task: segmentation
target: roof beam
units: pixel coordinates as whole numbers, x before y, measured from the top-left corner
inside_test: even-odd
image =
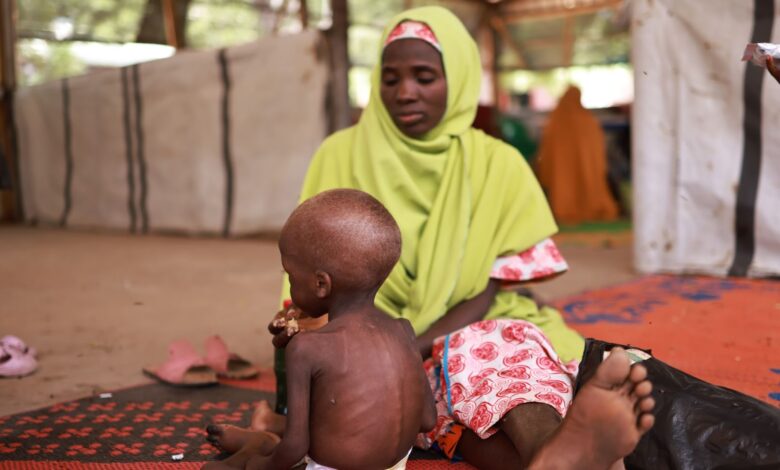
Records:
[[[522,68],[526,67],[526,62],[521,48],[510,34],[506,25],[502,18],[498,15],[492,14],[489,21],[492,28],[497,32],[503,43],[505,43],[513,52],[516,58],[518,67]]]
[[[553,0],[546,2],[523,0],[518,0],[511,2],[503,2],[500,4],[502,11],[502,15],[507,23],[514,23],[531,20],[551,19],[597,12],[606,9],[617,9],[623,4],[623,0]]]

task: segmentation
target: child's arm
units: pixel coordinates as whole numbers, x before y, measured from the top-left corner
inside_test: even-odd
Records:
[[[288,470],[301,461],[309,450],[309,423],[310,389],[312,370],[312,342],[308,335],[294,335],[286,349],[288,408],[287,422],[284,435],[281,441],[274,449],[271,455],[257,468]]]
[[[425,396],[424,400],[425,400],[423,407],[423,413],[421,423],[420,432],[429,432],[435,427],[437,419],[437,412],[433,395],[427,378],[425,375],[424,370],[421,370],[423,392]]]
[[[418,369],[418,376],[420,385],[424,398],[421,423],[420,432],[427,432],[433,429],[436,423],[437,417],[437,412],[434,399],[427,376],[422,365]],[[411,323],[405,319],[400,319],[406,332],[410,339],[413,347],[416,348],[416,342],[417,338]]]

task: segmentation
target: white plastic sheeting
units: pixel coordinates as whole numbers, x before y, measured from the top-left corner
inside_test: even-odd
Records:
[[[774,3],[774,12],[761,18],[757,8],[772,11],[771,0],[740,1],[724,0],[634,0],[632,4],[632,58],[635,75],[635,101],[632,126],[633,140],[635,217],[635,265],[642,272],[686,272],[719,275],[734,274],[735,252],[741,252],[747,275],[760,276],[780,274],[780,85],[761,69],[740,61],[745,45],[758,33],[762,42],[780,43],[780,0]],[[757,155],[755,145],[746,151],[745,140],[748,135],[759,135],[760,147]],[[753,123],[753,133],[745,131],[746,115]],[[746,67],[755,67],[762,75],[746,73]],[[739,192],[747,194],[736,209]],[[744,223],[739,231],[735,228],[739,217]],[[747,82],[751,91],[744,91]]]
[[[326,133],[325,98],[328,74],[317,32],[275,37],[221,51],[182,52],[171,58],[121,69],[97,71],[87,75],[19,91],[16,106],[24,209],[28,220],[67,226],[143,231],[238,235],[279,229],[294,207],[309,160]]]

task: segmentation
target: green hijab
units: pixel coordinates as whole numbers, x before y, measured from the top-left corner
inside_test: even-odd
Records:
[[[373,195],[387,207],[401,228],[403,245],[401,259],[377,294],[376,305],[391,316],[408,318],[419,335],[454,306],[481,293],[487,286],[492,266],[498,256],[522,252],[555,233],[557,228],[540,186],[525,161],[516,150],[472,128],[480,93],[481,65],[477,46],[459,19],[445,8],[423,7],[407,11],[395,17],[384,31],[381,44],[396,25],[406,19],[425,23],[432,29],[441,46],[448,90],[447,111],[439,124],[419,139],[406,136],[395,126],[380,97],[381,47],[377,64],[373,71],[370,100],[357,125],[332,135],[323,143],[311,162],[301,193],[301,201],[329,189],[342,187],[359,189]],[[568,329],[553,309],[539,310],[533,301],[510,292],[500,292],[486,318],[520,318],[538,324],[548,335],[561,356],[565,359],[579,358],[583,342],[577,334]],[[285,295],[290,291],[285,278]]]

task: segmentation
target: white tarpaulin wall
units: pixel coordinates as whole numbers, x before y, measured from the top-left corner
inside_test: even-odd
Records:
[[[159,231],[235,235],[278,230],[297,202],[297,197],[309,160],[326,133],[325,101],[327,70],[317,32],[269,38],[256,43],[217,51],[183,52],[171,58],[116,70],[106,70],[19,91],[16,104],[23,200],[27,220],[66,226],[108,228],[142,232]]]
[[[632,130],[634,135],[635,261],[638,269],[647,272],[659,271],[762,276],[780,274],[780,85],[762,68],[739,61],[747,42],[780,42],[780,0],[735,1],[731,0],[634,0],[632,7],[632,55],[636,85]]]

